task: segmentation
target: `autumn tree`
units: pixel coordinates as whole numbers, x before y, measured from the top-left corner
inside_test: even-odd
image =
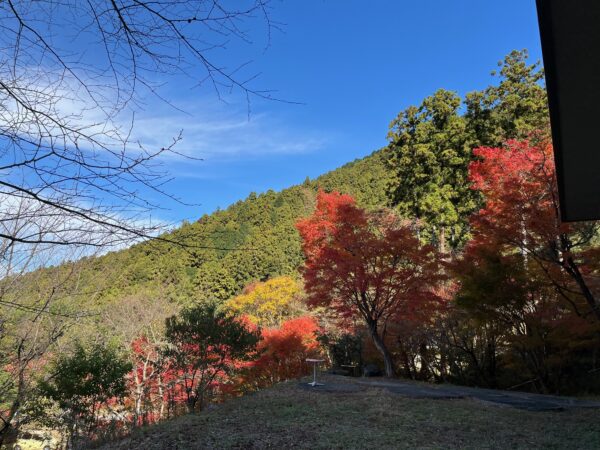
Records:
[[[596,370],[594,354],[600,328],[598,294],[598,224],[594,222],[566,224],[560,222],[552,146],[542,139],[534,143],[527,141],[509,141],[502,147],[479,147],[474,152],[478,159],[470,164],[470,177],[474,189],[481,191],[485,199],[484,207],[472,217],[473,238],[454,270],[461,286],[457,296],[457,305],[468,311],[471,319],[484,327],[485,335],[478,338],[479,344],[487,342],[488,355],[473,363],[483,371],[483,378],[495,379],[495,357],[502,355],[503,361],[519,359],[542,391],[553,391],[564,385],[565,374],[570,372],[571,378],[580,376],[577,371]],[[470,350],[473,355],[478,351],[475,347]]]
[[[283,321],[278,327],[261,329],[261,339],[257,347],[257,359],[249,363],[242,373],[242,389],[256,389],[270,386],[278,382],[300,377],[306,374],[310,369],[306,362],[306,358],[319,356],[320,345],[317,339],[317,335],[320,329],[316,319],[310,316],[302,316]]]
[[[474,189],[480,190],[486,198],[485,206],[473,219],[473,226],[477,230],[474,236],[474,244],[497,245],[500,251],[518,251],[522,256],[524,263],[533,262],[546,274],[547,279],[576,314],[600,320],[600,304],[596,287],[598,282],[597,222],[564,223],[560,221],[557,189],[552,148],[550,144],[544,141],[534,144],[527,141],[509,141],[503,148],[477,148],[474,153],[481,159],[470,164],[470,174]]]
[[[235,371],[237,363],[252,358],[260,336],[260,332],[251,330],[235,316],[220,310],[213,304],[201,304],[184,310],[178,315],[168,318],[166,322],[166,334],[167,345],[164,351],[172,369],[178,375],[178,382],[183,388],[188,409],[191,413],[197,408],[202,408],[207,397],[216,384],[225,380]]]
[[[545,307],[548,293],[533,273],[527,273],[518,254],[512,253],[504,254],[496,248],[469,245],[460,259],[453,264],[453,274],[461,287],[454,298],[456,309],[446,325],[447,336],[453,347],[462,353],[455,358],[463,364],[459,375],[464,382],[491,387],[497,387],[502,365],[507,361],[504,356],[519,349],[525,360],[530,360],[534,355],[532,345],[527,348],[514,345],[523,337],[536,335],[536,339],[530,339],[531,344],[536,341],[543,345],[545,339],[539,339],[542,327],[536,327],[535,317],[550,311]],[[452,321],[460,318],[460,324],[453,324]],[[510,376],[511,380],[520,379]]]
[[[263,282],[252,283],[246,287],[242,293],[226,302],[224,306],[238,315],[244,314],[252,322],[262,327],[277,327],[284,321],[302,313],[302,304],[300,300],[301,289],[297,281],[288,276],[279,276]]]
[[[313,215],[298,222],[297,227],[302,237],[306,263],[303,272],[309,303],[314,306],[324,306],[337,312],[342,316],[356,316],[363,320],[376,347],[383,357],[386,375],[394,376],[394,361],[385,341],[389,323],[398,318],[410,315],[424,303],[433,300],[435,296],[431,289],[439,279],[438,268],[433,247],[421,245],[413,230],[387,210],[369,213],[355,205],[353,199],[345,194],[319,192],[317,200],[317,208]]]
[[[129,397],[132,401],[133,418],[132,423],[136,425],[153,421],[162,418],[166,410],[165,393],[165,377],[168,366],[161,351],[165,343],[165,320],[180,308],[166,300],[159,294],[148,292],[141,292],[136,295],[126,297],[104,314],[102,324],[109,328],[104,334],[109,334],[118,340],[120,345],[128,350],[129,361],[132,365],[132,369],[128,376]]]

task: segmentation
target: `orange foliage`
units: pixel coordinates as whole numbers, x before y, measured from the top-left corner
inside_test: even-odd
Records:
[[[258,359],[248,364],[241,382],[244,388],[254,389],[268,386],[281,381],[300,377],[306,374],[310,368],[306,364],[305,359],[319,355],[319,345],[316,338],[319,327],[315,319],[310,316],[303,316],[283,322],[280,328],[267,328],[262,331],[262,339],[257,347],[260,355]]]

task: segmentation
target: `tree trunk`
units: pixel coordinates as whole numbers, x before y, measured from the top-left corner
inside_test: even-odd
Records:
[[[25,376],[24,374],[25,370],[24,366],[21,366],[18,373],[17,394],[10,407],[7,416],[1,419],[3,423],[0,429],[0,447],[1,447],[7,434],[12,433],[18,435],[20,426],[19,420],[14,421],[20,411],[24,396],[25,384]],[[18,351],[18,357],[19,361],[22,361],[20,348]]]
[[[196,398],[194,393],[192,393],[188,395],[186,405],[187,405],[188,413],[192,413],[196,410],[195,409],[197,398]]]
[[[377,329],[377,323],[373,322],[368,324],[371,337],[375,346],[381,354],[383,358],[384,362],[385,373],[387,377],[394,377],[395,373],[394,366],[391,354],[385,345],[384,341],[379,335]]]
[[[158,416],[158,420],[162,420],[164,416],[165,404],[164,392],[163,389],[162,378],[159,374],[158,377],[157,381],[158,385],[158,392],[160,400],[160,404]]]
[[[586,301],[591,309],[597,320],[600,320],[600,309],[598,304],[594,295],[588,286],[580,271],[578,266],[575,262],[572,257],[568,256],[563,264],[563,266],[567,272],[574,280],[577,284]]]
[[[419,353],[421,365],[419,369],[419,378],[422,380],[429,380],[433,372],[430,365],[427,345],[425,342],[421,342],[419,346]]]
[[[440,227],[439,242],[439,250],[443,258],[446,254],[446,240],[445,227],[441,226],[443,227]]]

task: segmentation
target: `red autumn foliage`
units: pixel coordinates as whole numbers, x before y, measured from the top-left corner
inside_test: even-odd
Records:
[[[335,231],[337,224],[341,219],[340,214],[342,208],[355,206],[355,201],[351,196],[335,192],[329,193],[319,191],[317,195],[317,206],[312,216],[298,222],[296,226],[302,237],[302,249],[307,259],[314,259],[319,256],[319,252],[323,249],[328,238]]]
[[[473,217],[472,222],[476,240],[482,239],[529,248],[538,242],[531,242],[527,239],[548,240],[563,232],[568,232],[570,227],[566,224],[560,224],[558,218],[558,208],[552,147],[548,144],[531,145],[526,141],[508,141],[504,148],[476,148],[473,154],[480,159],[472,162],[469,168],[469,177],[473,188],[482,192],[485,198],[485,206]]]
[[[132,342],[131,355],[133,367],[129,377],[129,383],[131,395],[130,399],[132,404],[133,414],[134,414],[133,421],[136,425],[140,425],[144,423],[152,423],[160,419],[164,411],[165,401],[162,395],[162,383],[165,373],[157,346],[151,342],[144,336],[143,336]]]
[[[414,317],[427,305],[434,303],[438,299],[433,289],[441,279],[435,249],[421,244],[407,223],[400,220],[389,211],[368,212],[356,206],[351,197],[334,193],[318,192],[316,210],[313,215],[296,223],[302,238],[306,262],[303,273],[310,306],[325,306],[343,317],[360,317],[367,327],[375,345],[383,356],[387,375],[392,376],[394,371],[392,357],[385,344],[385,338],[388,324],[396,320]]]
[[[599,228],[596,222],[566,224],[560,222],[556,178],[551,144],[545,143],[532,144],[527,141],[508,141],[503,148],[480,148],[473,151],[480,160],[470,163],[469,174],[474,188],[482,192],[485,198],[485,205],[472,219],[474,239],[470,247],[481,245],[495,248],[500,252],[521,252],[526,264],[531,260],[546,274],[546,278],[579,316],[591,313],[600,322],[600,279],[598,271],[600,259],[597,246],[590,245]]]
[[[269,386],[277,382],[305,375],[309,369],[305,361],[306,358],[318,356],[319,346],[316,337],[319,326],[315,319],[309,315],[285,321],[279,328],[266,328],[261,331],[261,338],[257,350],[257,359],[250,361],[229,361],[240,375],[221,373],[211,382],[210,391],[217,395],[216,400],[246,391]],[[188,369],[175,368],[169,363],[169,359],[162,356],[157,346],[142,336],[132,344],[132,353],[134,368],[129,376],[130,386],[130,396],[126,406],[133,412],[132,420],[135,425],[155,422],[170,416],[183,412],[188,401],[190,376],[193,371],[192,366]],[[256,331],[256,326],[242,316],[239,320],[251,331]],[[190,347],[192,353],[196,350]]]
[[[154,423],[163,419],[183,412],[188,401],[189,392],[190,374],[193,373],[193,368],[175,368],[170,361],[162,355],[157,344],[151,342],[143,336],[132,343],[132,357],[134,366],[129,376],[130,395],[125,405],[132,413],[132,424],[138,425]],[[217,395],[227,395],[236,392],[233,379],[221,372],[218,377],[209,383],[209,390]],[[231,364],[241,368],[243,363],[235,361]]]
[[[319,326],[316,320],[310,316],[303,316],[283,322],[279,328],[267,328],[262,330],[262,338],[258,346],[258,359],[248,364],[241,382],[243,388],[254,389],[269,386],[280,381],[297,378],[306,374],[309,368],[306,362],[306,358],[319,356],[319,345],[317,341],[317,334]]]
[[[134,425],[154,423],[177,412],[178,409],[182,409],[186,401],[185,391],[181,381],[185,376],[185,371],[174,369],[160,352],[159,344],[150,341],[145,335],[132,342],[131,354],[133,369],[129,376],[130,395],[126,405],[132,412],[132,421]]]
[[[500,368],[528,373],[538,390],[551,392],[566,384],[564,380],[594,368],[600,317],[598,266],[598,249],[594,242],[598,229],[594,222],[567,224],[560,222],[557,190],[552,147],[544,142],[533,144],[527,141],[508,141],[503,148],[480,148],[473,151],[479,160],[470,164],[469,173],[473,188],[479,190],[485,198],[485,206],[472,217],[472,239],[460,260],[455,264],[454,271],[461,283],[457,303],[485,327],[489,349],[495,349],[485,374],[480,374],[480,378],[489,378],[494,385],[497,370],[496,361],[501,358]]]

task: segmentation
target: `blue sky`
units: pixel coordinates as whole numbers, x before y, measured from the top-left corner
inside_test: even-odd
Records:
[[[534,0],[458,0],[386,1],[330,0],[280,1],[272,2],[272,17],[283,24],[283,32],[273,32],[269,48],[265,49],[264,23],[249,31],[256,39],[253,45],[235,45],[213,56],[231,67],[242,61],[253,60],[247,71],[261,74],[253,86],[276,90],[278,97],[302,104],[283,103],[253,99],[249,118],[245,100],[234,94],[225,98],[227,104],[216,99],[209,87],[192,88],[192,84],[172,78],[162,92],[187,114],[150,99],[144,112],[138,115],[138,133],[151,144],[159,136],[173,136],[183,129],[183,139],[178,150],[204,159],[200,161],[167,158],[162,162],[173,177],[169,191],[195,206],[164,203],[168,210],[157,212],[157,216],[168,221],[193,220],[219,207],[223,208],[255,191],[278,190],[303,181],[306,176],[313,178],[352,160],[362,157],[385,145],[388,124],[400,110],[419,102],[438,88],[453,90],[461,94],[484,87],[494,81],[490,74],[502,57],[514,49],[528,49],[533,61],[541,58]]]

